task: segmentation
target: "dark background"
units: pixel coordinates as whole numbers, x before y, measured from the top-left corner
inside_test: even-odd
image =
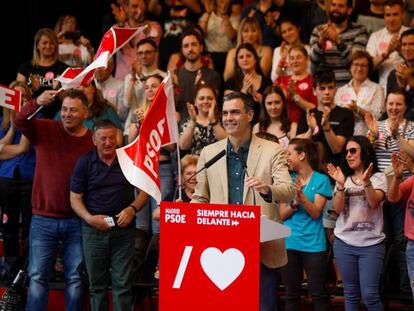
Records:
[[[107,23],[104,27],[105,14],[107,18],[111,15],[110,0],[25,0],[21,1],[17,0],[7,0],[2,2],[2,7],[0,10],[1,42],[0,71],[0,84],[7,85],[16,78],[18,66],[22,63],[31,60],[33,51],[33,41],[35,33],[41,28],[48,27],[53,29],[57,20],[60,15],[69,14],[74,15],[78,22],[81,32],[90,39],[96,50],[105,29],[107,30],[111,25]]]

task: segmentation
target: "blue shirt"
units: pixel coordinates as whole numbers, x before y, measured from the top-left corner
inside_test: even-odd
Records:
[[[0,177],[9,178],[14,178],[15,171],[18,170],[21,178],[24,179],[33,179],[35,168],[36,157],[35,154],[35,150],[32,144],[30,144],[28,152],[19,155],[11,159],[7,160],[0,160]],[[12,144],[19,144],[22,134],[19,130],[15,129],[15,134],[12,140]],[[0,139],[4,137],[8,133],[9,127],[6,129],[0,129]],[[2,117],[0,117],[0,125],[2,121]]]
[[[228,185],[228,189],[229,193],[228,197],[229,201],[228,204],[243,204],[244,175],[244,170],[239,159],[238,154],[234,150],[229,140],[228,139],[227,150],[227,165]],[[246,143],[240,147],[243,153],[245,161],[247,162],[247,160],[251,139]]]
[[[323,226],[323,214],[322,212],[318,219],[312,219],[301,204],[298,210],[292,214],[289,218],[284,221],[285,225],[291,228],[291,235],[285,239],[287,249],[291,249],[308,252],[317,252],[326,251],[326,241],[325,232]],[[302,190],[305,196],[314,204],[315,195],[318,194],[329,199],[332,197],[332,192],[328,176],[327,176],[316,171],[314,171],[308,183],[303,186]],[[297,173],[292,173],[291,176],[293,181],[295,180]]]
[[[88,211],[93,215],[100,214],[114,216],[120,212],[134,201],[134,188],[127,180],[122,172],[117,158],[114,159],[110,166],[103,162],[99,157],[96,148],[81,157],[77,162],[71,178],[71,182],[70,191],[77,193],[83,193],[83,201]],[[133,220],[130,224],[134,224]]]

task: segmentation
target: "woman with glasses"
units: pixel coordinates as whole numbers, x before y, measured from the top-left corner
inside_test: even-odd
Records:
[[[334,246],[334,255],[343,278],[345,305],[345,311],[359,310],[361,297],[368,311],[379,311],[383,310],[379,292],[379,285],[385,252],[383,225],[383,215],[382,206],[386,196],[387,186],[385,175],[379,172],[374,149],[367,138],[363,136],[352,136],[347,143],[344,170],[328,163],[328,174],[336,182],[333,201],[333,207],[339,215],[334,232],[335,237]]]
[[[339,88],[338,89],[335,98],[335,103],[340,106],[349,109],[354,112],[355,120],[354,135],[366,135],[368,130],[367,126],[364,120],[364,116],[367,114],[371,114],[374,119],[377,121],[385,110],[384,99],[384,90],[380,85],[371,81],[368,77],[373,68],[373,60],[370,54],[366,51],[358,50],[353,54],[349,64],[349,68],[352,77],[351,81]]]

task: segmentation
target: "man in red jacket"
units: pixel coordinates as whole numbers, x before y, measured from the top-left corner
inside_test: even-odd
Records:
[[[61,121],[57,121],[45,119],[26,119],[40,106],[46,106],[52,103],[57,91],[46,91],[37,98],[26,105],[16,117],[14,122],[16,127],[35,145],[36,155],[36,164],[32,195],[33,217],[31,223],[29,237],[29,275],[30,279],[27,305],[26,310],[46,310],[48,297],[48,282],[58,242],[62,240],[62,246],[65,281],[65,298],[66,310],[81,310],[82,298],[82,284],[78,268],[83,259],[81,236],[81,225],[80,220],[72,210],[69,199],[70,177],[75,164],[79,156],[87,152],[93,148],[92,135],[82,122],[88,116],[87,100],[84,94],[78,90],[69,90],[64,94],[61,110]]]

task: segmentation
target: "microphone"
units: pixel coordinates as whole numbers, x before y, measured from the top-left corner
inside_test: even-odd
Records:
[[[237,154],[239,158],[239,160],[245,173],[248,178],[249,176],[247,171],[247,167],[246,158],[245,160],[244,154],[241,148],[239,148],[237,152]]]
[[[176,189],[174,197],[175,199],[178,189],[179,188],[180,188],[192,178],[198,174],[202,171],[208,168],[218,161],[220,159],[226,154],[226,150],[224,149],[221,151],[208,161],[206,162],[202,168],[197,171],[192,175],[188,178],[179,184]]]
[[[226,154],[226,150],[224,149],[216,155],[211,159],[205,163],[203,168],[199,170],[196,174],[200,172],[202,170],[208,168],[216,162]]]
[[[241,148],[238,148],[237,153],[239,160],[245,173],[248,178],[249,176],[247,170],[247,165],[245,157],[243,152]],[[252,189],[253,193],[253,205],[256,205],[256,200],[255,191],[253,187],[249,187],[249,189]]]

